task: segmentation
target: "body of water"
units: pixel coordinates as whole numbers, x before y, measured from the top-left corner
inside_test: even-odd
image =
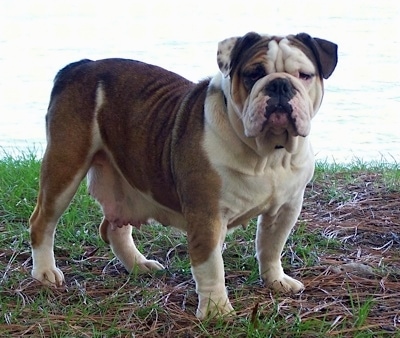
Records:
[[[324,102],[313,123],[311,136],[317,159],[340,162],[349,162],[354,159],[400,162],[400,60],[399,5],[391,0],[337,1],[333,2],[285,0],[272,2],[264,1],[217,1],[211,2],[170,0],[138,1],[118,0],[110,2],[86,1],[22,1],[0,0],[0,146],[8,153],[15,153],[27,148],[36,149],[38,156],[42,155],[45,145],[44,121],[53,79],[58,70],[70,62],[85,58],[98,59],[112,57],[132,58],[159,65],[195,81],[217,73],[216,52],[218,41],[228,37],[242,35],[250,31],[272,34],[286,34],[306,32],[313,36],[333,41],[339,45],[339,63],[331,78],[326,81]]]

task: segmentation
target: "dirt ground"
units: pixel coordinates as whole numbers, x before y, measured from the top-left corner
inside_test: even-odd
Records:
[[[301,218],[305,220],[309,231],[321,233],[328,238],[338,240],[341,244],[338,248],[319,255],[319,264],[305,272],[302,278],[307,290],[304,294],[304,306],[310,310],[303,312],[304,319],[315,316],[319,313],[333,323],[330,333],[335,336],[335,325],[338,329],[336,334],[345,334],[347,329],[350,336],[355,327],[339,328],[341,322],[347,317],[351,317],[358,311],[360,317],[364,316],[364,328],[382,329],[386,332],[400,334],[400,194],[398,189],[391,189],[383,183],[381,174],[369,173],[367,174],[353,174],[352,178],[335,175],[334,179],[319,180],[317,184],[311,184],[306,193],[306,197]]]
[[[227,274],[227,288],[236,292],[230,299],[238,310],[235,318],[222,332],[220,328],[207,328],[207,334],[194,317],[197,301],[193,281],[188,274],[177,273],[158,278],[148,277],[138,284],[123,282],[123,268],[117,263],[110,263],[108,254],[97,257],[96,248],[88,247],[87,255],[79,261],[69,265],[68,251],[63,258],[62,250],[57,249],[58,261],[67,277],[68,287],[49,291],[47,305],[54,301],[55,307],[50,321],[55,328],[66,324],[62,308],[71,306],[71,302],[84,296],[100,304],[108,301],[112,302],[110,314],[106,316],[96,312],[88,314],[90,321],[100,332],[112,328],[124,336],[126,332],[134,332],[139,337],[183,337],[226,336],[226,332],[235,333],[235,337],[249,336],[247,331],[249,320],[256,329],[276,318],[274,332],[279,332],[281,337],[293,337],[295,327],[302,327],[295,336],[310,337],[330,336],[335,337],[400,337],[400,189],[387,184],[380,173],[351,173],[324,174],[307,187],[303,209],[297,229],[304,233],[292,236],[286,245],[284,258],[289,274],[302,280],[306,288],[304,292],[294,297],[275,295],[260,282],[257,273],[252,284],[245,281],[253,269],[229,270]],[[38,336],[40,332],[51,333],[52,327],[42,317],[27,306],[21,310],[25,314],[14,326],[6,323],[1,327],[13,337],[23,335]],[[14,299],[10,290],[5,292],[10,307],[18,307],[17,299],[36,300],[41,289],[36,281],[27,278],[19,282]],[[25,269],[23,276],[28,276],[31,263],[29,250],[14,257],[13,251],[5,251],[2,258],[9,263],[10,271]],[[68,331],[72,328],[82,336],[90,336],[86,318],[82,323],[82,316],[74,305],[74,314],[69,318]],[[91,280],[86,282],[71,270],[78,262],[84,272],[90,269]],[[140,307],[145,311],[153,303],[161,304],[162,311],[151,311],[142,318]],[[143,290],[140,283],[144,283],[147,293],[159,295],[159,299],[141,297]],[[160,252],[153,253],[159,257],[170,257],[165,248],[159,248]],[[136,295],[135,301],[117,298],[117,295]],[[127,321],[125,317],[115,317],[116,312],[136,317]],[[178,246],[174,253],[186,255],[186,251]],[[302,245],[307,248],[306,254],[302,257]],[[304,243],[296,242],[296,238],[303,239]],[[304,259],[313,259],[306,264]],[[25,317],[28,324],[22,324]],[[237,330],[244,330],[243,335]]]

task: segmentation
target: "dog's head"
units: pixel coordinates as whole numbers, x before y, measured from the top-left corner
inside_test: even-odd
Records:
[[[289,136],[307,136],[310,131],[310,122],[320,106],[323,94],[323,79],[327,79],[331,75],[337,64],[337,45],[328,41],[312,37],[304,33],[282,37],[263,35],[255,33],[249,33],[242,37],[229,38],[219,43],[217,59],[219,67],[224,77],[225,85],[223,86],[225,95],[243,124],[244,133],[246,137],[257,137],[261,134],[268,133],[275,135],[280,135],[285,133]]]

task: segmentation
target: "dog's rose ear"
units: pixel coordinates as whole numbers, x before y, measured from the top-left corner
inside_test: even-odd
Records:
[[[301,33],[294,36],[309,48],[313,53],[317,61],[320,74],[326,79],[331,75],[337,65],[338,57],[337,51],[339,47],[334,43],[323,39],[317,38],[313,38],[309,35],[305,33]]]
[[[221,71],[225,77],[229,76],[232,71],[234,71],[241,57],[245,57],[247,51],[255,44],[263,38],[258,33],[250,32],[242,37],[235,37],[226,39],[219,43],[217,57],[218,64]]]
[[[229,74],[231,69],[231,53],[238,39],[238,37],[232,37],[219,42],[218,46],[217,59],[218,65],[222,73],[226,78]]]

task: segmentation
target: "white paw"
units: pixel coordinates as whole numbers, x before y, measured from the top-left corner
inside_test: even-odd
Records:
[[[157,261],[153,260],[146,260],[148,259],[145,260],[137,261],[132,271],[143,272],[141,273],[146,273],[154,271],[157,271],[165,269],[164,266]]]
[[[291,293],[295,294],[300,292],[305,289],[304,288],[304,284],[299,281],[285,274],[284,273],[282,277],[281,278],[270,281],[271,282],[266,282],[268,286],[272,288],[274,291],[287,293]]]
[[[32,271],[32,277],[37,280],[46,285],[58,286],[62,285],[64,281],[64,277],[62,271],[55,266],[53,266],[53,267],[45,269],[41,268],[34,268]]]
[[[227,297],[215,299],[206,298],[202,298],[199,302],[198,308],[196,312],[196,317],[201,320],[208,318],[218,317],[233,316],[235,315],[235,312]]]

